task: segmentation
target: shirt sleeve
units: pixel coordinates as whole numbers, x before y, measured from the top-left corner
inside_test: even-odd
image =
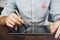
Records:
[[[51,20],[53,21],[53,22],[59,18],[60,18],[60,0],[51,0],[50,11]]]
[[[15,12],[16,6],[15,0],[7,0],[4,8],[2,12],[1,11],[1,16],[7,16],[14,12]]]

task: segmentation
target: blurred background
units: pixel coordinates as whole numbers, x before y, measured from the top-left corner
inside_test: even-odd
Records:
[[[3,9],[5,5],[6,1],[7,0],[0,0],[0,15],[1,13],[1,12]]]

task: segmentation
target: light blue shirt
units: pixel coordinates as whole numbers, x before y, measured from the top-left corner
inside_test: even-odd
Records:
[[[34,24],[44,25],[46,22],[47,24],[48,18],[49,13],[50,14],[50,18],[52,18],[49,20],[55,21],[59,16],[60,18],[60,0],[8,0],[5,7],[4,6],[4,10],[2,12],[1,16],[8,16],[12,13],[16,11],[18,8],[19,13],[21,18],[25,20],[25,23],[31,25],[29,24],[33,24],[36,23]],[[50,8],[50,9],[49,10],[49,8]]]

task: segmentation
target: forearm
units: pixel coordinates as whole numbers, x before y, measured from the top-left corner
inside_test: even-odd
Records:
[[[5,22],[7,17],[5,15],[4,17],[0,17],[0,25],[5,25],[6,23]]]

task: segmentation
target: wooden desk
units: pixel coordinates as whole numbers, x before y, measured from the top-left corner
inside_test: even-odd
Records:
[[[8,35],[10,40],[14,39],[15,40],[52,40],[52,38],[50,34],[20,34],[16,33],[18,34],[10,34]]]
[[[37,34],[26,34],[14,33],[7,33],[9,32],[9,28],[5,26],[0,26],[0,40],[54,40],[52,39],[57,40],[53,38],[51,34],[50,36],[50,33]]]

